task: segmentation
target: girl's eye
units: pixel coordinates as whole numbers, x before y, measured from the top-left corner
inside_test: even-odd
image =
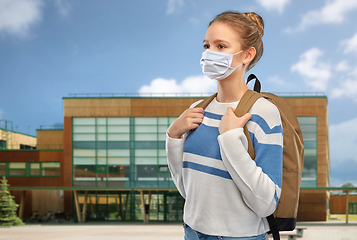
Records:
[[[209,49],[210,46],[208,44],[204,44],[204,49]]]
[[[218,48],[220,49],[227,48],[223,45],[222,44],[218,45]]]

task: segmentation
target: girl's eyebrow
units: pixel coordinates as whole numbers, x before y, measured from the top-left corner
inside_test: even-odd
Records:
[[[217,40],[213,41],[213,43],[219,43],[223,42],[227,44],[230,44],[228,42],[222,39],[215,39]],[[203,43],[209,43],[209,41],[205,39],[204,38]]]

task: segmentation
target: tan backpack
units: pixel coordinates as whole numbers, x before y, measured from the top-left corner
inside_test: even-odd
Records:
[[[293,109],[286,99],[277,96],[271,93],[260,93],[260,83],[256,76],[252,74],[247,78],[247,83],[253,79],[257,79],[254,86],[255,91],[249,90],[242,97],[236,109],[235,113],[239,118],[248,112],[257,99],[263,97],[270,101],[278,108],[280,113],[283,131],[283,171],[282,192],[276,209],[274,213],[267,217],[270,227],[270,231],[273,235],[274,239],[280,239],[279,235],[279,231],[291,231],[295,229],[299,198],[301,178],[304,160],[304,147],[302,134],[300,126],[294,111]],[[244,126],[244,132],[248,140],[248,152],[253,160],[255,158],[255,154],[252,141],[250,135],[246,126]],[[200,107],[205,108],[217,95],[217,93],[201,101],[196,107]]]

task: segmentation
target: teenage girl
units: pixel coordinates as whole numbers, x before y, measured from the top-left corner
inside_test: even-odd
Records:
[[[281,193],[282,181],[282,162],[283,142],[282,127],[278,109],[274,105],[264,98],[258,99],[247,114],[240,118],[235,115],[234,111],[243,95],[248,89],[244,78],[245,72],[251,69],[263,54],[263,45],[262,40],[264,25],[262,18],[255,13],[222,12],[209,25],[203,42],[205,50],[202,54],[201,63],[203,73],[212,79],[217,80],[218,96],[205,108],[194,108],[198,101],[180,115],[167,130],[166,148],[169,166],[174,183],[185,200],[184,215],[185,239],[267,239],[267,234],[269,227],[266,217],[272,214],[275,210]],[[247,151],[247,140],[242,129],[246,123],[256,153],[253,161]]]

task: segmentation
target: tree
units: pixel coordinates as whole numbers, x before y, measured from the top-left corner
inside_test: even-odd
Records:
[[[353,183],[349,182],[344,184],[340,187],[347,188],[354,188],[354,187]],[[354,191],[348,191],[351,193],[352,192],[356,192]],[[342,191],[345,193],[346,193],[346,190]]]
[[[24,224],[21,219],[16,216],[16,213],[18,205],[15,202],[8,189],[9,184],[7,184],[7,179],[6,181],[5,175],[1,181],[0,188],[0,226],[11,226],[24,225]]]

